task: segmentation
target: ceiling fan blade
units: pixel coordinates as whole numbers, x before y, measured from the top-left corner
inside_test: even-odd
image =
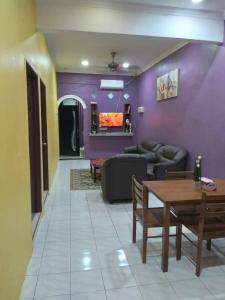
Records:
[[[113,51],[111,52],[112,60],[113,64],[115,59],[116,54],[116,53],[117,52]]]
[[[118,70],[119,68],[119,63],[115,62],[116,51],[113,51],[109,54],[111,54],[112,60],[108,65],[109,70],[112,72],[114,72]]]

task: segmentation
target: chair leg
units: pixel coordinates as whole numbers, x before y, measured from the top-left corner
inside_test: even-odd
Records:
[[[132,242],[135,243],[136,243],[136,216],[134,212],[133,214],[133,219],[132,234]]]
[[[207,249],[210,250],[211,250],[211,240],[207,240]]]
[[[199,278],[201,271],[201,261],[202,247],[203,241],[202,239],[198,239],[197,248],[196,263],[196,276],[198,276]]]
[[[147,251],[147,238],[148,230],[147,228],[143,228],[143,239],[142,244],[143,242],[142,247],[142,263],[146,264],[144,263],[146,263]]]
[[[182,224],[178,224],[180,225],[176,226],[176,259],[179,260],[181,259],[181,251],[182,235]]]

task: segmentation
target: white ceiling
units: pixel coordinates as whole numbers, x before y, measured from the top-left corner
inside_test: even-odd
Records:
[[[89,73],[97,73],[108,74],[107,65],[111,60],[110,53],[112,50],[117,52],[115,61],[121,63],[127,60],[131,65],[130,71],[126,72],[127,76],[140,73],[156,62],[170,53],[175,49],[178,48],[186,42],[185,40],[168,38],[156,38],[132,35],[83,32],[72,30],[66,30],[62,28],[56,30],[42,29],[45,33],[51,56],[57,71],[66,72]],[[137,4],[151,7],[153,5],[158,7],[161,6],[166,8],[170,7],[189,11],[198,10],[216,11],[224,14],[225,8],[225,0],[205,0],[202,4],[195,5],[189,0],[106,0],[102,1],[92,1],[91,4],[110,5],[122,4],[125,6],[129,4],[134,5],[134,9]],[[51,9],[51,5],[58,3],[66,5],[69,3],[88,3],[88,0],[54,0],[48,0],[48,6],[45,0],[36,0],[37,6],[40,10],[44,8],[45,16]],[[83,68],[80,63],[82,59],[88,59],[90,63],[89,67]]]
[[[113,50],[117,52],[115,61],[121,63],[126,61],[130,63],[132,72],[126,71],[127,76],[135,73],[139,73],[144,70],[158,57],[164,54],[169,49],[176,47],[178,45],[178,41],[174,39],[167,39],[151,38],[123,35],[105,34],[78,32],[59,32],[57,33],[47,33],[46,36],[48,41],[49,49],[57,70],[64,72],[79,72],[84,73],[88,72],[95,73],[109,73],[106,67],[111,60],[110,52]],[[89,67],[85,68],[81,66],[81,59],[88,59],[90,63]]]

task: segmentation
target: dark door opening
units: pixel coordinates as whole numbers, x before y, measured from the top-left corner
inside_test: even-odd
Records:
[[[80,136],[79,127],[79,106],[77,105],[63,105],[63,103],[61,103],[59,107],[59,129],[60,151],[60,155],[63,156],[79,156],[80,154],[80,139],[79,134]]]
[[[48,191],[49,189],[49,179],[48,160],[48,145],[47,126],[47,118],[46,99],[46,88],[42,80],[40,80],[41,103],[41,114],[42,134],[42,157],[43,163],[42,161],[43,175],[43,183],[44,191]]]
[[[42,211],[41,186],[41,170],[40,147],[40,120],[39,111],[38,88],[38,78],[36,74],[29,64],[27,62],[26,66],[27,84],[27,91],[28,113],[28,120],[29,142],[30,169],[31,200],[31,209],[32,217],[37,213]]]

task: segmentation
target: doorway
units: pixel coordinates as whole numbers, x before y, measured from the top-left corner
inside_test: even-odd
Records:
[[[46,99],[46,89],[45,85],[41,79],[40,82],[41,102],[41,114],[42,134],[42,160],[43,178],[43,185],[44,191],[48,191],[49,189],[49,179],[48,160],[48,143],[47,124],[47,118]]]
[[[60,156],[63,157],[67,157],[80,156],[80,125],[79,127],[80,121],[79,106],[76,100],[72,99],[65,99],[59,106],[58,117],[59,115],[59,130],[60,152]]]
[[[39,108],[38,85],[38,79],[37,75],[30,65],[26,63],[27,88],[28,117],[29,146],[30,168],[30,175],[31,197],[31,211],[32,219],[35,219],[38,213],[42,211],[41,186],[41,169],[40,146],[40,121]]]

